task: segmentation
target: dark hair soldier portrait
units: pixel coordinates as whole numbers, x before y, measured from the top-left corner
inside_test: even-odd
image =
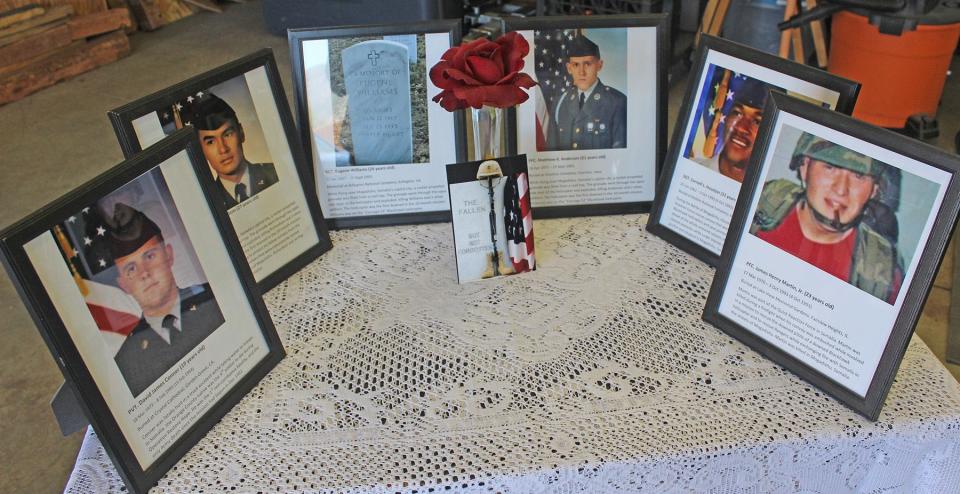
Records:
[[[244,125],[255,118],[252,100],[234,103],[250,109],[250,116],[240,119],[234,107],[211,90],[197,92],[175,103],[170,108],[157,111],[163,130],[167,135],[189,124],[197,129],[202,150],[210,167],[215,174],[222,200],[228,209],[236,206],[278,182],[278,175],[272,162],[253,163],[249,160],[244,148],[248,135]],[[261,156],[270,157],[258,124],[253,131],[259,133],[256,146]],[[243,78],[239,77],[220,85],[243,85],[242,90],[249,91]]]
[[[695,111],[696,120],[687,138],[684,156],[691,160],[725,176],[742,183],[753,152],[768,93],[770,89],[784,90],[778,87],[716,65],[711,64],[707,70]]]

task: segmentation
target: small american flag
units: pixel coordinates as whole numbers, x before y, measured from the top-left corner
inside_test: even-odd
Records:
[[[536,268],[534,253],[534,238],[527,177],[526,173],[518,173],[508,179],[505,190],[505,225],[507,244],[507,251],[516,273],[531,271]]]

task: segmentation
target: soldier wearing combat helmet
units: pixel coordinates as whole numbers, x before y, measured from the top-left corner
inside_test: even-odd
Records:
[[[566,68],[572,79],[573,86],[566,90],[557,102],[554,112],[555,125],[551,125],[546,145],[548,150],[574,150],[626,148],[626,120],[627,98],[623,93],[602,83],[598,77],[604,65],[598,46],[592,41],[581,35],[571,41],[567,51]]]
[[[879,161],[805,132],[799,140],[791,160],[790,168],[797,171],[800,185],[788,180],[772,180],[764,185],[750,232],[789,253],[875,296],[891,303],[896,299],[903,276],[895,235],[890,235],[890,230],[896,231],[896,226],[884,225],[892,219],[892,214],[884,214],[889,209],[879,203],[884,184],[890,183],[891,167]]]

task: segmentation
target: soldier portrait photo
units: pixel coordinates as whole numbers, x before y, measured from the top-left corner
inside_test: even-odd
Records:
[[[700,90],[695,112],[696,118],[687,139],[684,156],[691,160],[738,182],[742,182],[752,155],[760,124],[763,118],[763,109],[770,89],[783,91],[783,89],[736,72],[711,64],[707,70],[703,86]]]
[[[761,191],[757,208],[750,227],[750,233],[809,264],[890,304],[895,303],[905,277],[904,266],[909,266],[918,244],[922,227],[931,211],[935,188],[932,182],[821,137],[784,125],[776,150],[773,164]]]
[[[54,227],[53,232],[79,290],[113,360],[134,397],[141,394],[224,323],[224,318],[213,292],[207,281],[160,170],[156,168],[108,196],[84,208]]]
[[[578,29],[535,31],[535,73],[540,84],[536,93],[537,103],[538,151],[561,151],[627,148],[627,97],[622,91],[626,86],[626,63],[625,58],[626,28]]]
[[[158,111],[161,124],[167,134],[190,124],[197,129],[202,150],[220,188],[220,196],[228,209],[232,208],[279,182],[278,175],[267,148],[245,80],[241,76],[207,91],[199,91],[175,103],[168,109]],[[242,119],[235,107],[244,109]]]

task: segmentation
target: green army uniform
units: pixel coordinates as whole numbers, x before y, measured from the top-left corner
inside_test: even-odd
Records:
[[[595,73],[596,77],[590,86],[582,93],[575,84],[566,89],[557,101],[551,116],[554,124],[549,126],[546,145],[547,149],[560,151],[625,148],[627,144],[627,97],[621,92],[602,83],[599,78],[598,74],[603,65],[598,45],[583,35],[579,35],[569,43],[565,56],[568,63],[574,58],[593,57],[601,65]]]
[[[627,98],[623,93],[602,83],[599,79],[590,95],[585,95],[583,107],[579,105],[579,89],[575,86],[565,91],[559,101],[554,115],[556,124],[551,127],[552,131],[548,139],[548,148],[558,150],[603,149],[626,148],[626,117]]]
[[[847,282],[886,301],[893,291],[899,289],[898,277],[902,277],[902,266],[896,244],[879,233],[865,221],[861,220],[854,226],[856,238]],[[768,182],[764,185],[750,229],[750,233],[776,230],[795,207],[805,200],[805,189],[792,181],[777,179]],[[798,168],[804,156],[836,166],[876,177],[883,173],[884,164],[862,155],[804,132],[799,141],[790,166],[794,170]],[[862,215],[868,214],[871,208],[864,208]]]

